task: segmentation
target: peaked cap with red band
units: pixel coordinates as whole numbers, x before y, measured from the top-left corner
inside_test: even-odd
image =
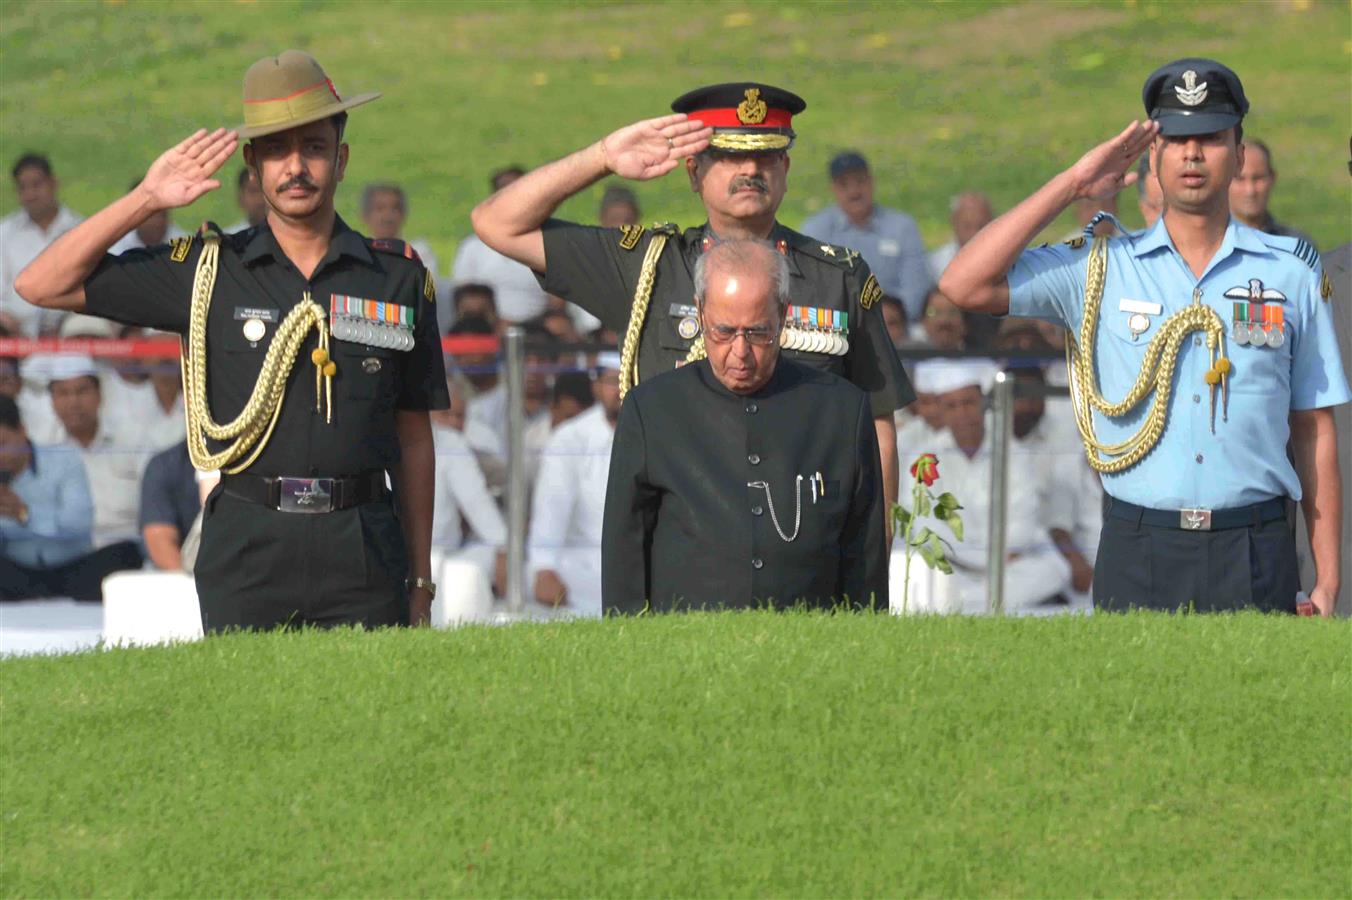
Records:
[[[713,150],[728,152],[769,152],[786,150],[793,145],[796,135],[791,126],[792,116],[805,110],[806,102],[796,94],[768,85],[750,82],[739,82],[702,87],[685,94],[673,101],[671,108],[712,127],[714,132],[709,144]]]
[[[240,138],[245,140],[271,134],[327,118],[380,97],[379,92],[369,92],[342,99],[318,62],[309,54],[296,50],[288,50],[275,57],[266,57],[253,64],[245,74],[243,89],[244,124],[236,129]]]

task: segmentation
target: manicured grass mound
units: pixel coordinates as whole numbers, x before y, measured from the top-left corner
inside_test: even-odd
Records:
[[[1352,762],[1346,752],[1352,718],[1352,624],[1283,618],[1130,616],[1028,621],[751,613],[423,632],[244,635],[170,648],[0,661],[0,892],[7,896],[108,895],[425,895],[636,896],[697,895],[1168,895],[1347,896],[1352,890]]]

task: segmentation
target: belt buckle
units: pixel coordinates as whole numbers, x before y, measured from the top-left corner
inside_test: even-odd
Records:
[[[1210,531],[1212,526],[1212,511],[1208,509],[1193,508],[1181,509],[1179,527],[1184,530],[1197,531]]]
[[[278,480],[281,487],[277,509],[284,512],[308,514],[328,513],[332,511],[333,478],[297,478],[283,477]]]

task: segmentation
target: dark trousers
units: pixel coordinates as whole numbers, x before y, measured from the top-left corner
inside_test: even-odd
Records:
[[[1093,587],[1095,609],[1119,612],[1134,608],[1174,611],[1218,612],[1244,609],[1295,613],[1296,594],[1300,588],[1294,538],[1287,519],[1275,519],[1262,524],[1211,531],[1188,531],[1165,527],[1154,527],[1105,515],[1097,557]]]
[[[324,627],[361,624],[367,628],[408,624],[408,606],[404,582],[409,568],[400,523],[388,498],[325,514],[310,515],[280,512],[228,494],[219,485],[208,499],[204,512],[200,549],[194,573],[204,631],[261,630],[303,626]]]
[[[102,600],[101,583],[106,576],[118,571],[140,569],[144,561],[141,551],[135,542],[126,541],[111,544],[58,566],[36,569],[20,565],[0,556],[0,600],[19,600],[46,597],[69,597],[81,601],[98,602]]]

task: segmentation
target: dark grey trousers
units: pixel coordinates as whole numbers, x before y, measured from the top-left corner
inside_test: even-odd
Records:
[[[1280,518],[1260,525],[1201,532],[1145,525],[1105,515],[1096,562],[1093,588],[1095,609],[1107,611],[1124,611],[1135,608],[1175,611],[1213,612],[1246,609],[1295,613],[1295,597],[1300,588],[1294,538],[1289,522]]]

